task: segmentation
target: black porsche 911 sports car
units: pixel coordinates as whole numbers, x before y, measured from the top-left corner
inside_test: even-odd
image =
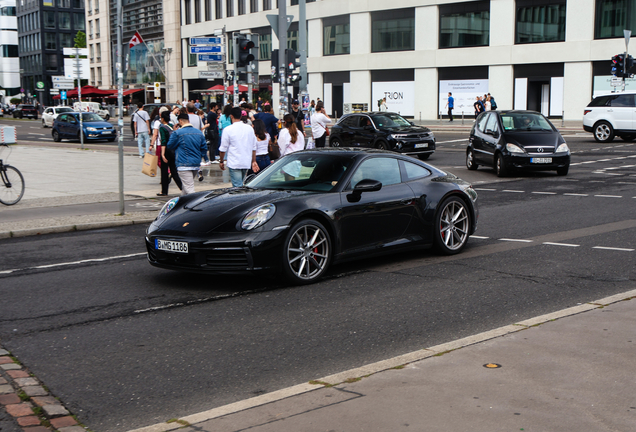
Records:
[[[477,195],[469,183],[420,161],[388,151],[344,148],[326,148],[291,153],[247,180],[245,186],[197,193],[169,200],[147,230],[146,241],[149,262],[156,267],[183,271],[221,273],[263,272],[282,272],[293,284],[311,283],[321,277],[333,263],[410,248],[434,245],[442,254],[455,254],[461,251],[476,228],[478,216]]]

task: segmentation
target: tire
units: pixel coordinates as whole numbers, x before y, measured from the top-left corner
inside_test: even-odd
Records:
[[[434,228],[434,235],[435,247],[439,253],[446,255],[452,255],[461,252],[467,244],[471,225],[469,211],[466,203],[462,199],[452,196],[443,201],[438,207]]]
[[[425,154],[421,154],[417,155],[419,159],[424,161],[429,159],[429,158],[431,154],[429,153]]]
[[[312,283],[319,279],[325,273],[329,266],[332,254],[330,235],[323,225],[314,219],[306,219],[298,222],[290,229],[283,246],[283,272],[288,281],[297,285],[302,285]]]
[[[2,181],[0,184],[0,203],[7,205],[14,205],[23,197],[25,188],[24,179],[20,171],[15,167],[8,165],[4,165],[3,170],[0,174]]]
[[[636,135],[624,135],[620,137],[623,141],[630,142],[634,141],[636,139]]]
[[[57,130],[53,130],[52,133],[52,135],[54,142],[60,142],[61,140],[61,138],[58,131]]]
[[[564,167],[558,167],[556,171],[558,176],[566,176],[568,173],[569,169],[569,165],[568,165]]]
[[[330,145],[330,147],[341,147],[342,145],[339,139],[337,138],[332,138],[329,143]]]
[[[597,142],[606,143],[613,141],[614,137],[614,131],[612,127],[609,123],[605,121],[601,121],[594,126],[594,137]]]
[[[466,153],[466,165],[468,170],[477,170],[478,166],[475,162],[474,157],[474,153],[472,149],[468,149]]]
[[[389,150],[389,146],[387,142],[383,141],[378,141],[380,142],[377,142],[375,147],[378,149],[383,150]]]
[[[104,118],[107,122],[110,118],[109,114],[106,114],[106,116]]]
[[[498,177],[504,177],[508,175],[509,170],[504,159],[502,154],[498,153],[496,158],[495,165],[495,170]]]

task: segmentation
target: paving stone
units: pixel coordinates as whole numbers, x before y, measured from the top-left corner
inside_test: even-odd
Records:
[[[0,368],[6,371],[13,370],[21,370],[22,368],[19,364],[13,363],[8,363],[6,364],[0,364]]]
[[[51,425],[57,429],[64,427],[76,425],[77,421],[71,416],[64,416],[66,417],[61,417],[53,419],[50,420]]]
[[[60,404],[60,402],[55,398],[51,396],[37,396],[31,398],[31,402],[41,407],[45,405],[51,405]]]
[[[63,427],[58,429],[58,432],[86,432],[86,429],[80,426],[70,426],[68,427]]]
[[[0,395],[0,405],[18,404],[22,402],[21,401],[18,395],[14,393],[9,393],[11,394]]]
[[[35,379],[31,377],[27,377],[29,378],[17,378],[14,380],[16,384],[20,387],[32,386],[39,385],[39,382]]]
[[[13,387],[12,386],[8,384],[3,384],[5,385],[0,385],[0,394],[4,394],[13,393],[14,391]]]
[[[7,356],[3,356],[1,357],[0,358],[0,364],[3,364],[14,363],[14,360]]]
[[[22,403],[18,404],[13,404],[4,406],[6,410],[12,417],[21,417],[30,415],[34,414],[30,404],[28,403]]]
[[[4,356],[9,354],[10,353],[6,350],[2,349],[0,349],[0,356]]]
[[[25,432],[51,432],[51,429],[47,428],[43,426],[36,426],[32,427],[26,427],[22,430]]]
[[[19,378],[26,378],[30,376],[29,373],[23,370],[11,370],[7,371],[7,373],[10,377],[14,379]]]
[[[49,405],[45,405],[41,407],[47,415],[49,417],[53,417],[66,416],[70,414],[61,404],[53,404]]]
[[[0,385],[7,384],[8,382],[5,378],[1,377],[0,378]]]
[[[30,397],[35,396],[44,396],[48,395],[48,393],[43,387],[39,386],[28,386],[21,389]]]
[[[17,421],[20,426],[36,426],[41,424],[41,423],[38,417],[34,415],[30,415],[32,416],[27,416],[18,418]]]

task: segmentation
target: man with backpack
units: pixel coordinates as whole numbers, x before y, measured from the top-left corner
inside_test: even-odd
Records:
[[[173,126],[170,122],[170,111],[163,111],[160,116],[159,136],[161,143],[161,161],[160,165],[161,175],[161,193],[158,193],[157,196],[167,196],[169,184],[172,178],[181,191],[182,188],[182,183],[176,167],[174,150],[167,149],[167,144],[169,140],[170,136],[173,131]]]

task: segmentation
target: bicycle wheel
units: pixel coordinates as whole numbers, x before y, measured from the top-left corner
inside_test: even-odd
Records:
[[[23,196],[25,188],[24,178],[18,169],[9,165],[3,165],[1,168],[0,174],[3,184],[0,184],[0,203],[7,205],[13,205],[20,201]]]

